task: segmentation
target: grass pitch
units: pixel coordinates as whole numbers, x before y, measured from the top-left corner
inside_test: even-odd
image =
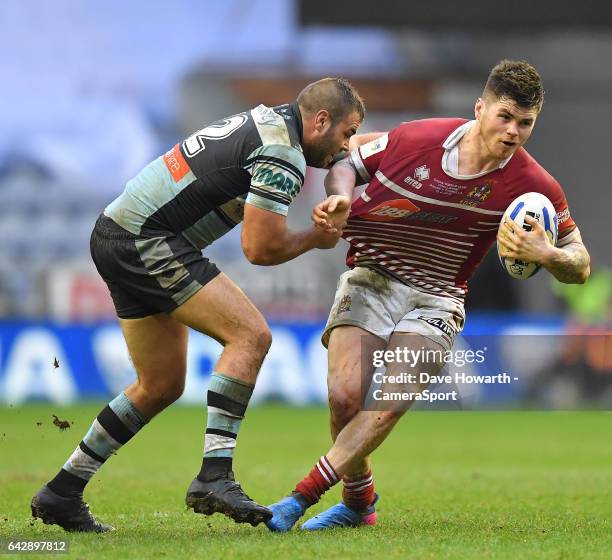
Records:
[[[113,534],[89,535],[68,533],[30,518],[29,503],[33,493],[57,471],[79,442],[102,404],[61,408],[41,405],[0,409],[0,539],[69,540],[69,558],[309,558],[417,558],[421,559],[544,558],[612,558],[612,414],[603,412],[544,413],[528,412],[410,412],[374,456],[373,468],[379,500],[379,523],[376,527],[310,533],[270,534],[264,526],[237,525],[223,516],[203,517],[184,508],[184,492],[200,465],[205,418],[204,409],[173,407],[158,417],[103,467],[86,491],[86,498],[96,516],[118,528]],[[294,409],[277,406],[251,408],[240,432],[235,470],[243,486],[253,498],[267,505],[289,492],[328,447],[327,412],[319,408]],[[307,515],[311,515],[339,501],[340,488],[334,488]],[[52,412],[74,424],[63,432],[52,424]]]

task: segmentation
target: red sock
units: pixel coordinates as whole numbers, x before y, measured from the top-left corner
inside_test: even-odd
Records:
[[[343,489],[343,501],[345,505],[351,509],[360,512],[368,511],[367,510],[374,500],[374,484],[371,469],[367,473],[353,478],[343,477],[344,488]]]
[[[296,485],[295,491],[300,493],[310,505],[317,503],[322,495],[332,486],[338,482],[339,478],[335,471],[329,462],[326,456],[322,456],[306,477]]]

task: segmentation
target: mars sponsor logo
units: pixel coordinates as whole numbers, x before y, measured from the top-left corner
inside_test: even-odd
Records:
[[[560,225],[567,221],[570,217],[570,213],[569,208],[567,208],[562,211],[558,213],[557,212],[558,225]]]
[[[417,318],[433,326],[445,334],[450,337],[454,337],[456,333],[455,329],[448,324],[440,318],[436,318],[421,316]]]
[[[363,217],[368,220],[386,222],[404,218],[419,211],[420,209],[410,201],[405,199],[398,199],[394,200],[389,200],[378,205]]]
[[[282,171],[278,171],[277,168],[260,167],[252,176],[252,182],[257,186],[268,186],[275,187],[279,190],[289,194],[290,196],[294,197],[300,192],[300,186]]]
[[[478,206],[486,201],[490,197],[492,186],[488,183],[484,184],[473,187],[467,194],[459,203],[466,206],[474,207]]]

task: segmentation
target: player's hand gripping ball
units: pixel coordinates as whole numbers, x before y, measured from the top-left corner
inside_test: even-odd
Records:
[[[500,261],[507,273],[515,279],[526,279],[532,276],[540,269],[542,260],[548,248],[556,244],[558,233],[558,221],[554,207],[548,198],[540,193],[530,192],[517,197],[508,207],[502,218],[497,237],[497,248]]]

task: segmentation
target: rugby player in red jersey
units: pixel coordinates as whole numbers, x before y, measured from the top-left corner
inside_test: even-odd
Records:
[[[468,280],[499,234],[502,256],[538,263],[563,283],[584,283],[589,276],[589,258],[559,183],[522,148],[531,134],[542,106],[544,90],[538,73],[529,63],[504,60],[492,69],[482,95],[475,104],[475,120],[436,118],[403,123],[388,133],[357,137],[351,156],[335,164],[326,179],[326,187],[346,196],[331,196],[314,210],[313,220],[324,228],[348,221],[342,236],[351,244],[346,261],[350,269],[340,277],[334,303],[322,338],[329,355],[328,387],[333,445],[289,496],[270,506],[275,516],[265,524],[273,531],[287,531],[333,485],[343,480],[343,501],[306,522],[301,528],[311,530],[376,523],[376,500],[369,456],[383,441],[415,399],[364,407],[361,377],[370,380],[375,369],[372,361],[362,359],[386,350],[449,351],[465,320],[464,305]],[[550,198],[557,213],[559,232],[557,246],[552,246],[539,222],[528,218],[533,230],[527,233],[510,221],[499,226],[503,213],[515,197],[534,190]],[[439,360],[421,360],[416,364],[387,363],[387,376],[405,372],[436,374],[443,365]],[[369,183],[361,195],[350,205],[354,186]],[[417,395],[428,385],[417,383],[402,389]]]

